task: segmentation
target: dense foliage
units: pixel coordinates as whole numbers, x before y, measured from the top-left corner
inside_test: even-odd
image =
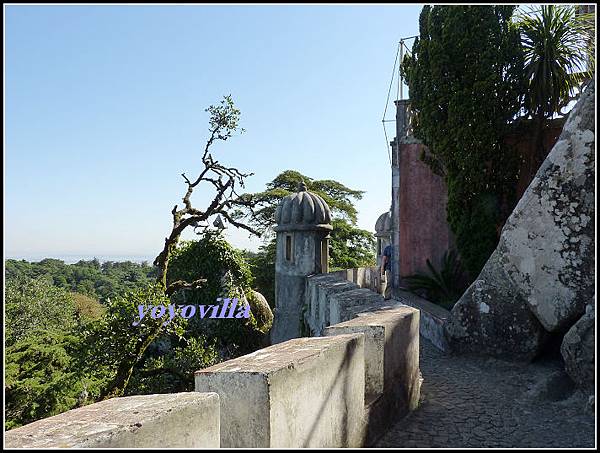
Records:
[[[276,241],[272,239],[260,245],[258,252],[245,251],[245,259],[249,264],[254,279],[253,285],[267,300],[270,306],[274,308],[275,300],[275,284],[274,277],[276,254]]]
[[[41,332],[59,329],[68,330],[76,326],[76,306],[71,295],[66,291],[53,285],[51,278],[42,276],[33,279],[23,276],[7,279],[5,291],[5,345],[11,347],[14,343],[38,336]]]
[[[102,263],[97,259],[87,261],[82,260],[74,264],[67,264],[61,260],[48,258],[37,262],[28,262],[24,260],[9,259],[5,261],[5,273],[7,281],[17,277],[27,277],[34,278],[40,276],[49,276],[56,287],[88,296],[103,302],[108,298],[123,294],[128,291],[137,289],[155,280],[156,269],[147,263],[119,262],[107,261]]]
[[[448,187],[447,218],[456,238],[456,243],[466,269],[473,277],[477,275],[496,245],[501,226],[514,205],[514,192],[518,174],[518,155],[503,142],[510,123],[518,113],[522,104],[524,59],[518,31],[510,21],[515,6],[424,6],[420,16],[420,33],[413,46],[412,55],[407,56],[402,66],[409,88],[414,119],[414,134],[427,145],[429,152],[423,157],[435,172],[444,176]]]
[[[526,116],[530,116],[533,123],[533,132],[535,153],[532,157],[530,165],[533,170],[539,168],[549,150],[544,147],[543,130],[553,116],[563,114],[563,111],[581,90],[583,84],[592,78],[595,65],[594,42],[594,13],[576,14],[577,5],[544,5],[535,8],[532,7],[517,15],[516,21],[520,35],[525,58],[524,71],[526,84],[524,94],[523,107]]]
[[[408,289],[449,310],[451,310],[454,305],[465,291],[467,286],[463,276],[462,267],[457,253],[453,250],[449,250],[444,253],[439,267],[434,266],[428,258],[426,261],[428,271],[404,277],[403,281],[407,285]]]
[[[72,275],[70,266],[55,260],[43,260],[42,264],[19,261],[6,267],[6,387],[7,429],[112,396],[115,389],[124,388],[123,395],[193,391],[193,372],[221,361],[250,352],[260,347],[270,326],[269,308],[261,305],[251,289],[252,276],[241,252],[234,249],[219,234],[206,234],[200,240],[181,243],[174,252],[169,271],[169,279],[203,276],[208,280],[206,286],[200,289],[181,291],[168,298],[159,284],[138,279],[136,288],[106,298],[101,304],[93,298],[57,286],[59,268]],[[234,295],[250,304],[252,316],[248,319],[201,319],[197,317],[186,320],[178,316],[165,326],[165,318],[153,319],[147,315],[137,327],[131,323],[138,318],[138,305],[200,304],[217,305],[216,298]],[[140,265],[111,263],[107,268],[144,268]],[[96,288],[94,280],[88,275],[88,280]],[[48,262],[54,263],[48,273]],[[106,280],[99,271],[99,278]]]
[[[526,85],[524,104],[526,113],[534,117],[549,118],[558,113],[569,103],[583,81],[592,77],[595,61],[593,47],[594,39],[594,14],[576,14],[576,5],[543,5],[519,14],[517,18],[518,29],[521,34],[525,60],[525,73]]]

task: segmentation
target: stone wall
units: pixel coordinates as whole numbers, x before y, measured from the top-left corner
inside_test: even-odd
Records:
[[[403,304],[410,306],[419,310],[420,314],[420,335],[428,340],[441,351],[449,351],[450,349],[446,335],[445,328],[445,324],[451,313],[441,306],[434,304],[408,291],[398,290],[394,297]]]
[[[385,302],[382,296],[359,285],[369,282],[367,275],[379,276],[379,270],[375,267],[371,268],[352,269],[324,274],[309,276],[306,280],[304,319],[306,333],[312,335],[322,335],[327,326],[347,321],[360,312],[405,305],[415,308],[420,311],[420,335],[432,342],[437,348],[443,351],[449,350],[445,332],[444,325],[451,312],[422,298],[410,292],[399,289],[394,290],[394,299]]]
[[[25,425],[5,432],[5,447],[10,448],[203,448],[219,448],[220,416],[219,396],[214,393],[187,392],[186,393],[145,395],[114,398],[72,410]]]
[[[306,305],[313,332],[319,336],[292,339],[197,372],[195,377],[197,392],[217,392],[221,400],[221,446],[226,447],[291,447],[354,447],[371,445],[385,432],[390,422],[418,407],[421,381],[419,369],[419,311],[395,301],[384,301],[380,295],[330,274],[321,274],[307,278]],[[341,323],[332,325],[332,316]]]
[[[372,445],[390,426],[392,422],[399,419],[418,406],[421,382],[419,367],[419,311],[406,306],[400,306],[360,314],[354,319],[327,327],[323,334],[327,336],[333,335],[362,333],[365,337],[365,428],[365,445]]]
[[[426,263],[427,258],[435,265],[440,262],[445,251],[453,247],[453,238],[446,217],[447,190],[442,177],[435,175],[427,165],[419,158],[424,149],[424,145],[414,140],[404,139],[399,142],[397,162],[399,166],[399,185],[396,198],[392,202],[398,205],[396,226],[398,230],[398,241],[393,251],[398,262],[399,284],[403,284],[400,278],[427,270]]]
[[[356,284],[359,288],[365,288],[377,293],[382,294],[382,280],[379,266],[373,266],[371,267],[363,267],[330,272],[328,275],[334,276]]]
[[[197,392],[217,392],[221,397],[221,446],[235,448],[352,447],[362,446],[363,441],[364,379],[364,335],[341,335],[333,337],[309,338],[297,338],[265,348],[248,355],[219,364],[197,372],[195,378]]]

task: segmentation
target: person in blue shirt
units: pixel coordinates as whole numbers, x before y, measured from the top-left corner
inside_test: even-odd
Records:
[[[382,257],[380,273],[384,282],[385,288],[383,292],[384,298],[386,300],[391,299],[391,255],[392,249],[391,245],[387,245],[384,249]]]

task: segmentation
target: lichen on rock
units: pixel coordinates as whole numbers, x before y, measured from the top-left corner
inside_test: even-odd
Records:
[[[595,86],[592,80],[569,115],[559,138],[504,226],[498,246],[475,281],[456,304],[447,323],[446,332],[452,349],[532,359],[542,350],[547,332],[564,333],[584,314],[586,305],[593,298],[595,287],[594,275],[595,207],[594,183],[595,169]]]

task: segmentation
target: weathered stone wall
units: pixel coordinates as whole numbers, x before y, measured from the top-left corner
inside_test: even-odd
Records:
[[[396,301],[384,301],[382,296],[331,274],[321,274],[306,278],[306,319],[313,334],[326,336],[292,339],[197,372],[195,390],[217,392],[221,399],[221,446],[228,447],[340,447],[370,445],[383,434],[390,421],[417,408],[421,382],[419,370],[419,311]]]
[[[418,407],[421,381],[419,370],[419,311],[407,306],[402,306],[359,314],[355,319],[327,327],[324,331],[325,336],[345,334],[363,333],[365,337],[365,364],[366,438],[366,444],[370,445],[387,430],[393,420],[397,420]]]
[[[361,288],[359,284],[369,282],[366,278],[359,278],[370,273],[376,274],[379,279],[379,268],[362,268],[365,272],[358,272],[354,269],[310,276],[306,280],[304,318],[307,331],[311,335],[322,335],[325,328],[330,325],[346,321],[353,318],[358,313],[364,311],[372,311],[387,307],[402,305],[410,306],[420,311],[420,335],[432,342],[437,348],[443,351],[449,350],[445,332],[444,324],[449,316],[449,311],[422,298],[410,292],[398,289],[395,292],[394,299],[385,302],[381,295],[365,287]]]
[[[114,398],[72,410],[5,432],[5,446],[9,448],[189,448],[218,448],[220,444],[219,437],[220,428],[219,397],[216,393],[186,393],[145,395]]]
[[[221,446],[226,447],[264,447],[356,447],[363,444],[364,378],[364,335],[341,335],[332,337],[304,338],[293,339],[196,372],[196,390],[200,392],[217,392],[221,398]]]
[[[370,267],[365,267],[348,269],[330,272],[329,275],[343,279],[356,284],[359,288],[365,288],[380,294],[382,293],[382,280],[379,266],[372,266]]]
[[[531,359],[541,352],[548,333],[563,334],[574,327],[586,312],[586,306],[594,304],[595,276],[594,246],[595,240],[595,89],[593,81],[583,93],[568,118],[559,139],[538,171],[535,177],[504,226],[499,244],[475,282],[471,285],[452,310],[447,326],[448,337],[454,350],[485,353],[512,358],[516,357]],[[571,367],[572,372],[583,374],[583,365],[593,371],[593,348],[587,347],[590,322],[583,319],[572,336],[567,334],[562,352],[570,357],[586,357],[577,366]],[[581,347],[581,352],[574,352],[573,347]],[[583,336],[582,341],[572,341]]]
[[[320,261],[318,255],[321,250],[321,243],[323,234],[309,230],[303,231],[277,232],[277,238],[275,292],[276,305],[274,309],[274,320],[270,335],[272,344],[301,336],[302,308],[304,301],[305,280],[306,276],[321,271],[316,267]],[[291,260],[285,259],[285,238],[289,234],[292,239],[292,249]]]
[[[321,335],[325,327],[352,319],[360,312],[374,311],[400,304],[397,300],[384,301],[383,296],[365,287],[361,288],[358,284],[346,279],[354,279],[360,283],[367,284],[368,280],[364,278],[353,278],[357,276],[368,276],[375,272],[379,273],[377,268],[362,268],[366,272],[357,272],[353,269],[334,273],[313,275],[306,278],[305,303],[303,309],[306,333],[315,336]]]
[[[396,293],[395,298],[403,304],[410,306],[419,310],[420,314],[420,335],[424,338],[428,339],[435,347],[442,351],[449,351],[448,341],[446,337],[445,324],[451,313],[441,306],[434,304],[408,291],[398,290]]]

